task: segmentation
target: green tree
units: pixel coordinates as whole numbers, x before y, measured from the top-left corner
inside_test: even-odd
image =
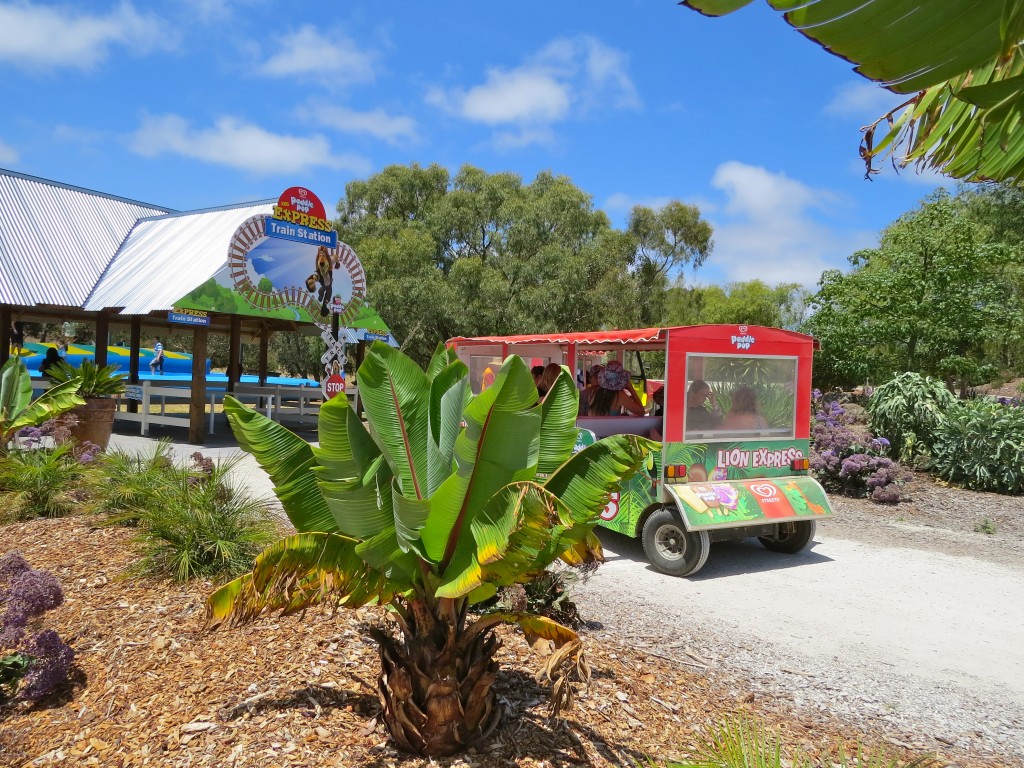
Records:
[[[772,287],[759,280],[729,283],[725,286],[699,286],[688,288],[679,280],[666,294],[666,323],[672,325],[687,325],[709,323],[762,325],[796,330],[802,326],[809,292],[795,283],[785,283]]]
[[[847,274],[834,270],[824,272],[807,328],[822,340],[823,349],[816,366],[840,379],[853,375],[853,381],[866,377],[884,379],[899,371],[913,371],[957,381],[961,386],[979,374],[984,364],[986,345],[1018,315],[1016,307],[1006,305],[1007,294],[993,278],[1004,267],[1009,251],[985,243],[980,229],[962,201],[941,190],[885,230],[878,248],[858,252],[849,259],[854,270]]]
[[[655,443],[633,435],[613,435],[573,455],[579,392],[565,368],[542,403],[536,405],[536,387],[526,364],[517,355],[507,358],[492,386],[477,396],[470,395],[466,365],[440,345],[424,373],[408,356],[376,342],[357,373],[369,424],[364,424],[342,397],[321,406],[317,449],[240,402],[225,397],[225,410],[241,446],[253,454],[275,483],[275,490],[298,533],[268,548],[257,559],[252,572],[214,592],[208,603],[212,620],[251,621],[267,610],[295,613],[322,601],[352,610],[371,603],[388,606],[401,636],[376,628],[382,668],[378,686],[386,725],[399,748],[420,754],[449,755],[473,745],[491,732],[502,715],[493,685],[497,672],[495,626],[503,622],[519,624],[528,634],[552,640],[560,647],[545,667],[558,705],[572,690],[556,670],[566,660],[585,665],[578,636],[569,629],[533,614],[493,611],[470,617],[468,607],[494,595],[499,587],[524,581],[560,557],[574,564],[598,557],[600,546],[592,532],[612,490],[641,466]]]
[[[639,324],[647,306],[647,316],[661,321],[658,300],[667,272],[686,263],[700,265],[710,249],[710,230],[695,208],[674,202],[656,214],[637,214],[646,224],[637,223],[636,232],[615,230],[604,213],[594,208],[592,198],[565,177],[542,172],[528,185],[512,173],[491,173],[466,165],[452,178],[441,166],[391,166],[367,180],[351,182],[338,206],[341,236],[357,250],[367,272],[369,301],[386,315],[391,328],[413,356],[422,361],[436,342],[457,335],[508,334],[536,331],[570,331],[612,326],[626,327]]]
[[[627,230],[634,239],[636,246],[635,260],[632,266],[635,300],[639,309],[639,319],[642,325],[656,325],[664,322],[665,292],[670,277],[689,265],[695,270],[705,262],[713,247],[711,225],[702,218],[697,207],[672,200],[659,210],[644,206],[635,206],[628,217]]]

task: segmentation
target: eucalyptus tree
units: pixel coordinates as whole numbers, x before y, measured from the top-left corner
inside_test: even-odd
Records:
[[[855,71],[895,93],[908,95],[907,101],[866,128],[860,148],[870,173],[874,160],[890,154],[902,165],[914,163],[966,180],[1000,180],[1019,183],[1024,173],[1024,139],[1019,127],[1024,99],[1024,56],[1019,45],[1024,35],[1024,2],[1017,0],[930,0],[855,2],[844,0],[767,0],[769,7],[784,13],[785,21],[830,52],[855,64]],[[746,6],[753,0],[684,0],[683,4],[709,16],[722,16]]]
[[[396,336],[406,342],[410,353],[424,362],[435,341],[458,335],[511,334],[523,332],[584,330],[610,326],[628,327],[645,321],[660,322],[664,276],[686,264],[700,266],[710,250],[710,228],[697,209],[674,201],[658,211],[636,208],[626,231],[613,228],[605,212],[595,208],[591,197],[565,177],[542,171],[529,184],[513,173],[489,173],[467,164],[451,177],[442,166],[391,166],[367,180],[349,183],[339,206],[339,229],[359,254],[367,271],[369,300],[383,312]]]

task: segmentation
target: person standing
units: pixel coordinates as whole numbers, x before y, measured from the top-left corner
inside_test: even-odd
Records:
[[[149,365],[151,369],[151,373],[155,374],[158,367],[160,375],[163,375],[164,357],[164,348],[159,337],[154,337],[154,356]]]
[[[11,345],[13,354],[20,357],[25,343],[25,323],[22,321],[13,321],[11,325]]]

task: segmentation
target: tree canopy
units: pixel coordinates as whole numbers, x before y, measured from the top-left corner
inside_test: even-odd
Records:
[[[904,104],[878,120],[865,131],[860,150],[871,173],[873,160],[892,154],[898,164],[932,168],[959,179],[1020,182],[1024,169],[1024,139],[1019,129],[1024,98],[1024,57],[1019,46],[1024,33],[1024,0],[913,0],[906,2],[824,0],[799,4],[790,0],[766,0],[794,28],[835,55],[855,63],[855,71],[895,93],[911,96]],[[710,16],[722,16],[746,6],[753,0],[684,0],[682,4]],[[878,125],[885,129],[880,139],[875,136]]]
[[[1009,224],[996,199],[966,190],[955,197],[940,190],[884,230],[878,248],[860,251],[850,256],[851,272],[830,270],[823,273],[806,329],[822,340],[822,352],[815,361],[818,384],[844,384],[888,379],[894,372],[911,371],[942,377],[962,388],[989,378],[998,369],[1020,367],[1024,332],[1020,299],[1023,262],[1019,246],[1001,240],[997,223]]]
[[[614,229],[605,213],[595,208],[591,197],[566,177],[543,172],[527,185],[513,173],[491,173],[466,165],[453,177],[440,165],[423,166],[390,166],[365,181],[350,182],[339,205],[341,237],[357,250],[367,272],[369,301],[387,312],[389,325],[413,355],[455,335],[509,334],[539,331],[566,331],[660,323],[664,318],[662,297],[671,277],[686,265],[699,267],[711,252],[711,228],[697,208],[673,201],[658,211],[640,206],[633,209],[626,230]]]

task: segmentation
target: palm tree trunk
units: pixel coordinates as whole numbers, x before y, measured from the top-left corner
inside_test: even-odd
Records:
[[[380,629],[370,630],[380,646],[381,670],[378,687],[385,723],[399,749],[419,755],[442,756],[455,754],[487,737],[500,721],[501,711],[492,686],[499,668],[494,656],[501,643],[490,631],[470,635],[465,632],[466,601],[441,600],[437,601],[413,598],[403,612],[401,640]]]

